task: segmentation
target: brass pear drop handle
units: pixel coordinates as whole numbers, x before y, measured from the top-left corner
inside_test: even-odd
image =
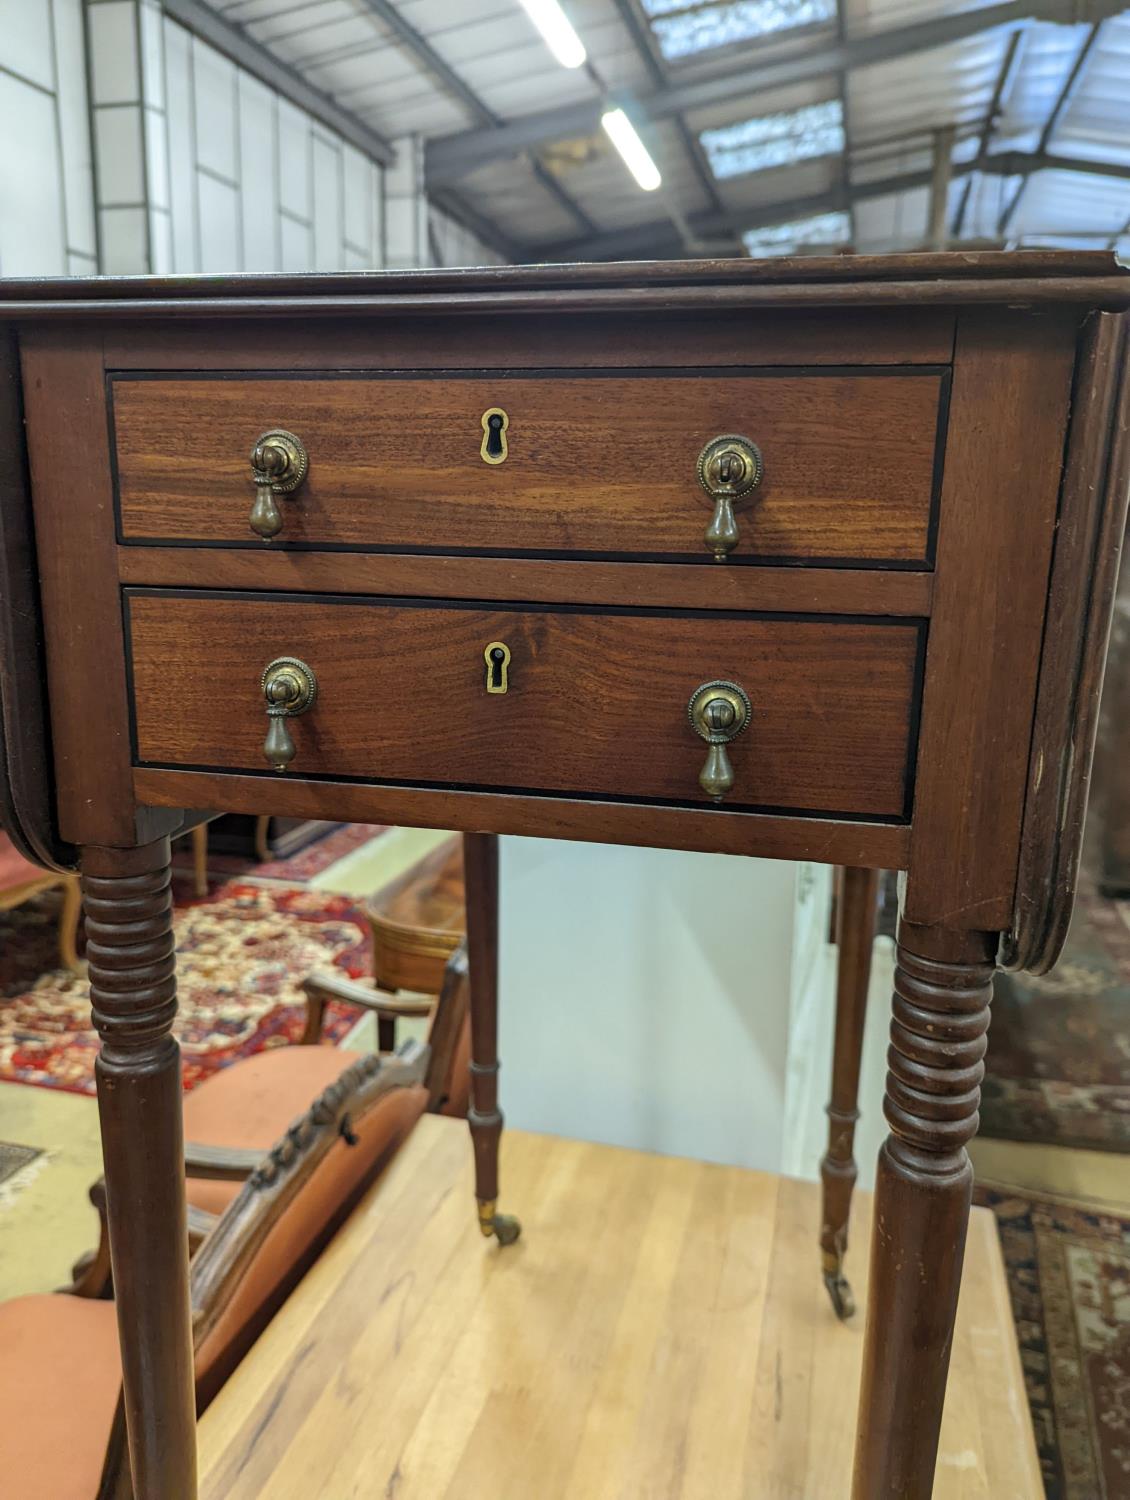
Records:
[[[688,705],[688,714],[692,728],[708,745],[707,758],[699,778],[701,788],[714,802],[720,803],[733,786],[735,776],[725,746],[747,728],[752,716],[752,707],[749,697],[740,685],[726,680],[713,680],[699,686],[692,695]]]
[[[702,449],[697,462],[697,474],[700,484],[714,502],[714,513],[704,532],[704,541],[717,562],[725,562],[730,552],[737,546],[740,535],[733,504],[748,494],[760,483],[763,471],[762,455],[757,445],[742,436],[724,435],[714,439]]]
[[[283,518],[276,497],[289,495],[301,485],[308,472],[308,455],[301,440],[285,430],[275,429],[262,434],[251,451],[250,460],[256,491],[249,519],[250,529],[264,540],[270,540],[283,528]]]
[[[315,703],[317,696],[317,681],[311,668],[298,658],[281,657],[271,662],[263,672],[261,682],[269,723],[263,749],[265,757],[275,770],[281,773],[286,771],[295,757],[296,748],[286,720],[306,713]]]

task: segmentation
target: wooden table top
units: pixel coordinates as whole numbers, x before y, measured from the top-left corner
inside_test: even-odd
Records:
[[[841,1500],[848,1494],[863,1322],[836,1324],[820,1285],[816,1255],[817,1189],[790,1179],[510,1131],[503,1136],[503,1207],[523,1217],[523,1239],[507,1250],[481,1240],[474,1222],[470,1149],[461,1123],[425,1116],[403,1151],[277,1317],[200,1424],[202,1500],[344,1500],[351,1496],[394,1496],[396,1500],[530,1500],[637,1500],[658,1495],[695,1500]],[[995,1227],[988,1211],[973,1210],[934,1500],[1036,1500],[1042,1493]],[[853,1273],[862,1304],[871,1197],[855,1197]]]

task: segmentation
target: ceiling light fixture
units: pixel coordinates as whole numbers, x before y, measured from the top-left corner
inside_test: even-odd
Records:
[[[659,170],[631,121],[623,109],[616,107],[603,114],[601,123],[605,131],[621,156],[640,188],[646,191],[652,191],[660,187],[661,177]]]
[[[581,66],[587,59],[586,49],[562,8],[558,0],[521,0],[521,4],[540,33],[553,56],[562,66],[570,69]]]

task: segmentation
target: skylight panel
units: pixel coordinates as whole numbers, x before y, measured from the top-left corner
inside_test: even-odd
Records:
[[[747,231],[742,238],[750,257],[758,258],[789,254],[803,247],[839,245],[847,243],[851,237],[850,217],[845,211],[834,211],[774,226]]]
[[[772,35],[798,27],[829,22],[836,16],[836,0],[723,0],[719,3],[694,4],[684,0],[642,0],[642,7],[648,16],[664,57],[670,60],[687,57],[728,44],[738,43]]]
[[[839,98],[791,111],[761,116],[730,126],[703,131],[700,138],[715,177],[721,179],[841,152],[844,148],[843,109]]]

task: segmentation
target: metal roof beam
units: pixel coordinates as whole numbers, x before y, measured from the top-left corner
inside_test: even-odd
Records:
[[[505,123],[452,67],[421,33],[407,20],[390,0],[361,0],[366,9],[392,32],[395,39],[409,51],[421,68],[431,75],[447,93],[462,103],[481,126],[490,129],[504,127]],[[537,181],[572,218],[588,233],[597,232],[594,223],[541,162],[531,157],[530,164]],[[432,186],[425,166],[425,188],[430,191]],[[449,187],[456,185],[449,181],[434,186]]]
[[[771,226],[826,213],[849,210],[859,202],[931,186],[935,175],[932,166],[919,171],[892,175],[861,183],[839,184],[822,193],[768,203],[749,209],[691,215],[690,225],[701,241],[728,239],[747,230]],[[629,258],[636,254],[664,255],[670,248],[672,237],[667,221],[654,221],[583,240],[528,246],[526,250],[545,260]],[[1004,152],[953,165],[954,180],[975,172],[1008,176],[1043,170],[1076,171],[1130,181],[1130,165],[1114,165],[1037,153]]]
[[[304,76],[251,37],[244,29],[225,19],[199,0],[161,0],[164,13],[235,63],[376,161],[386,166],[395,160],[395,152],[389,141],[308,81]]]
[[[620,21],[630,37],[634,47],[655,89],[667,87],[668,78],[665,66],[661,60],[655,36],[636,8],[636,0],[612,0]],[[701,191],[712,210],[721,211],[725,205],[719,195],[716,182],[699,139],[689,128],[681,115],[675,115],[674,122],[683,148],[691,162]]]
[[[636,100],[640,121],[656,120],[763,94],[772,90],[893,60],[944,46],[1004,25],[1018,25],[1031,20],[1071,23],[1086,19],[1094,22],[1129,9],[1128,0],[1002,0],[995,4],[841,42],[834,38],[825,46],[810,45],[779,60],[756,66],[749,51],[738,64],[711,74],[653,89]],[[484,165],[557,141],[593,135],[598,128],[603,102],[597,97],[549,110],[536,112],[497,127],[483,128],[435,139],[427,144],[427,177],[437,185],[455,182]]]
[[[1101,32],[1101,22],[1096,22],[1079,50],[1062,88],[1044,125],[1036,150],[1036,156],[1046,153],[1055,129],[1068,103],[1077,89],[1090,54]],[[1000,215],[997,227],[998,237],[1004,238],[1030,180],[1030,172],[1026,172],[1012,198]]]

